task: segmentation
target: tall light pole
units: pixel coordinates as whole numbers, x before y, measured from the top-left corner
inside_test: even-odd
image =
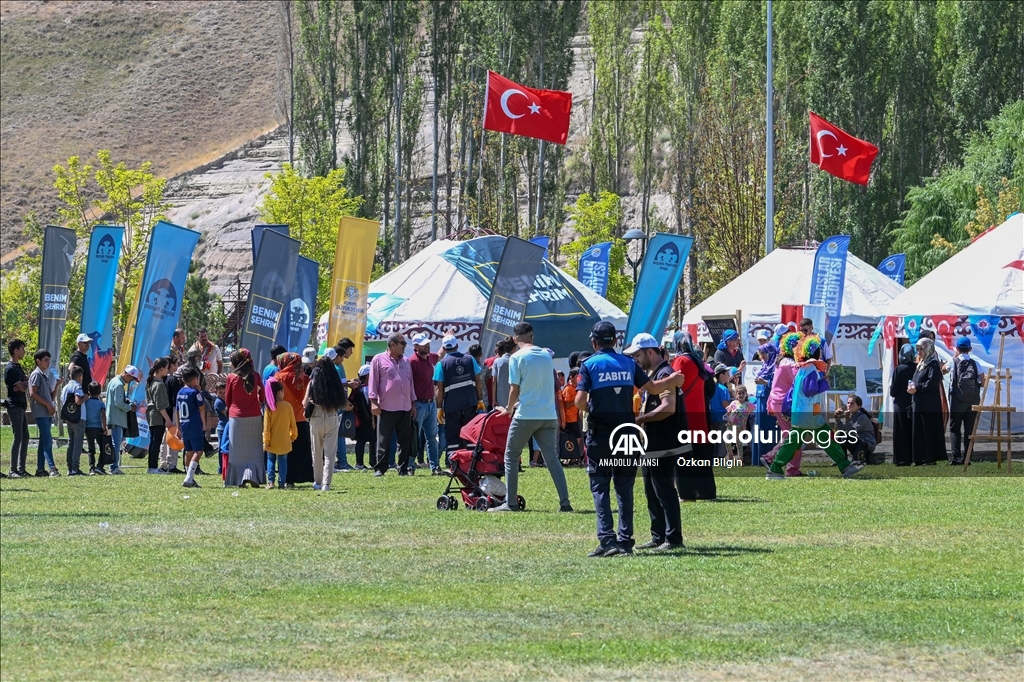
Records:
[[[772,0],[767,0],[767,65],[766,88],[766,226],[765,249],[766,255],[772,252],[774,248],[774,136],[773,113],[773,81],[772,40]]]
[[[634,228],[627,231],[622,237],[626,244],[627,249],[626,254],[626,260],[632,267],[632,272],[634,285],[636,285],[638,277],[638,273],[637,269],[644,257],[644,248],[648,238],[646,234],[642,229]],[[630,243],[636,241],[640,241],[639,255],[635,260],[629,256],[629,247]]]

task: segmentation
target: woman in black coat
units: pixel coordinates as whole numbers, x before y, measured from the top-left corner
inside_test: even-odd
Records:
[[[892,371],[889,394],[893,399],[893,463],[897,466],[910,466],[913,461],[913,442],[912,438],[913,420],[911,405],[913,397],[907,392],[908,382],[912,381],[916,370],[916,352],[910,343],[903,345],[899,351],[899,363]]]
[[[927,338],[922,338],[917,342],[918,360],[911,386],[906,390],[912,397],[913,423],[913,458],[916,465],[931,465],[947,459],[942,408],[942,370],[932,341]]]

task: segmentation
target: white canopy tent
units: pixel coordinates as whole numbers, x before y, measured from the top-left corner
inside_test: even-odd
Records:
[[[969,336],[972,343],[972,355],[978,362],[983,372],[997,364],[1001,335],[1004,339],[1003,367],[1011,369],[1012,404],[1018,408],[1011,421],[1015,433],[1024,432],[1024,339],[1021,334],[1024,327],[1024,215],[1018,213],[977,238],[973,243],[941,264],[885,307],[886,323],[892,326],[894,337],[907,337],[904,327],[905,318],[920,315],[921,328],[936,331],[936,346],[941,357],[948,359],[955,351],[956,337]],[[982,322],[995,327],[987,350],[975,326]],[[885,349],[884,367],[893,367],[894,346]],[[887,396],[890,376],[888,370],[884,379]]]
[[[425,333],[434,341],[441,339],[448,328],[453,328],[463,352],[479,340],[481,326],[488,302],[476,283],[442,254],[465,242],[438,240],[429,245],[396,268],[370,284],[367,341],[379,340],[394,332],[400,332],[407,335]],[[557,296],[580,297],[603,320],[612,322],[620,333],[624,333],[627,315],[564,271],[547,261],[548,267],[556,271],[568,286],[563,289],[559,283],[548,282],[548,290]],[[536,343],[554,348],[563,340],[538,337]],[[575,340],[573,347],[586,348],[586,337]],[[325,314],[320,320],[321,334],[325,333],[327,318]],[[527,309],[527,320],[536,323],[531,317],[533,313],[532,304]]]
[[[741,311],[743,349],[748,362],[757,348],[756,333],[763,329],[772,330],[781,320],[782,305],[805,305],[809,300],[816,251],[809,249],[776,249],[727,285],[684,315],[683,325],[697,325],[699,337],[707,333],[702,321],[703,317],[734,315],[737,310]],[[880,368],[880,342],[873,355],[867,353],[869,341],[885,308],[904,288],[856,256],[848,254],[840,323],[832,344],[835,364],[856,367],[856,392],[863,397],[869,395],[865,375],[868,370],[874,394],[879,387],[875,380]]]

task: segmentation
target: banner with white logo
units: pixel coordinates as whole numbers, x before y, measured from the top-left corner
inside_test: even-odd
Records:
[[[61,342],[67,318],[69,299],[68,287],[77,241],[75,232],[67,228],[52,226],[47,226],[44,233],[39,314],[39,325],[38,348],[51,351],[51,373],[58,375],[60,366]]]
[[[656,233],[648,245],[630,309],[625,338],[627,342],[639,333],[649,333],[659,340],[663,337],[676,294],[693,241],[692,237],[670,234]]]
[[[259,252],[256,259],[244,318],[241,325],[240,345],[250,351],[255,367],[263,367],[270,362],[270,351],[278,336],[279,327],[285,324],[286,313],[290,306],[298,259],[299,242],[275,230],[265,230],[260,241]]]
[[[577,279],[601,296],[606,297],[608,281],[609,255],[612,246],[612,242],[604,242],[595,245],[586,250],[580,257],[578,265]]]
[[[315,312],[318,289],[319,263],[299,255],[290,300],[286,309],[283,323],[279,326],[276,341],[291,352],[301,353],[310,343],[310,338],[316,317]]]
[[[809,303],[825,306],[826,320],[824,330],[827,340],[831,341],[839,325],[845,282],[847,255],[850,237],[845,234],[827,238],[818,248],[815,258]]]
[[[91,340],[88,353],[91,375],[102,387],[105,383],[109,368],[113,361],[113,308],[116,280],[125,228],[118,226],[95,226],[91,235],[86,269],[80,328]]]

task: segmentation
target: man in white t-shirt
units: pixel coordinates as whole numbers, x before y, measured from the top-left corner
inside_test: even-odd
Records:
[[[206,328],[201,328],[198,332],[198,339],[191,349],[201,352],[200,369],[205,375],[218,375],[223,374],[223,362],[221,350],[209,338],[208,333]]]
[[[572,512],[565,476],[558,455],[558,434],[559,424],[555,398],[556,386],[552,357],[546,350],[535,345],[533,329],[529,323],[521,322],[513,330],[518,349],[509,359],[509,396],[507,405],[497,407],[500,412],[513,414],[504,457],[507,489],[506,503],[489,510],[493,512],[518,511],[517,491],[520,455],[532,436],[539,445],[549,472],[558,492],[561,512]]]

